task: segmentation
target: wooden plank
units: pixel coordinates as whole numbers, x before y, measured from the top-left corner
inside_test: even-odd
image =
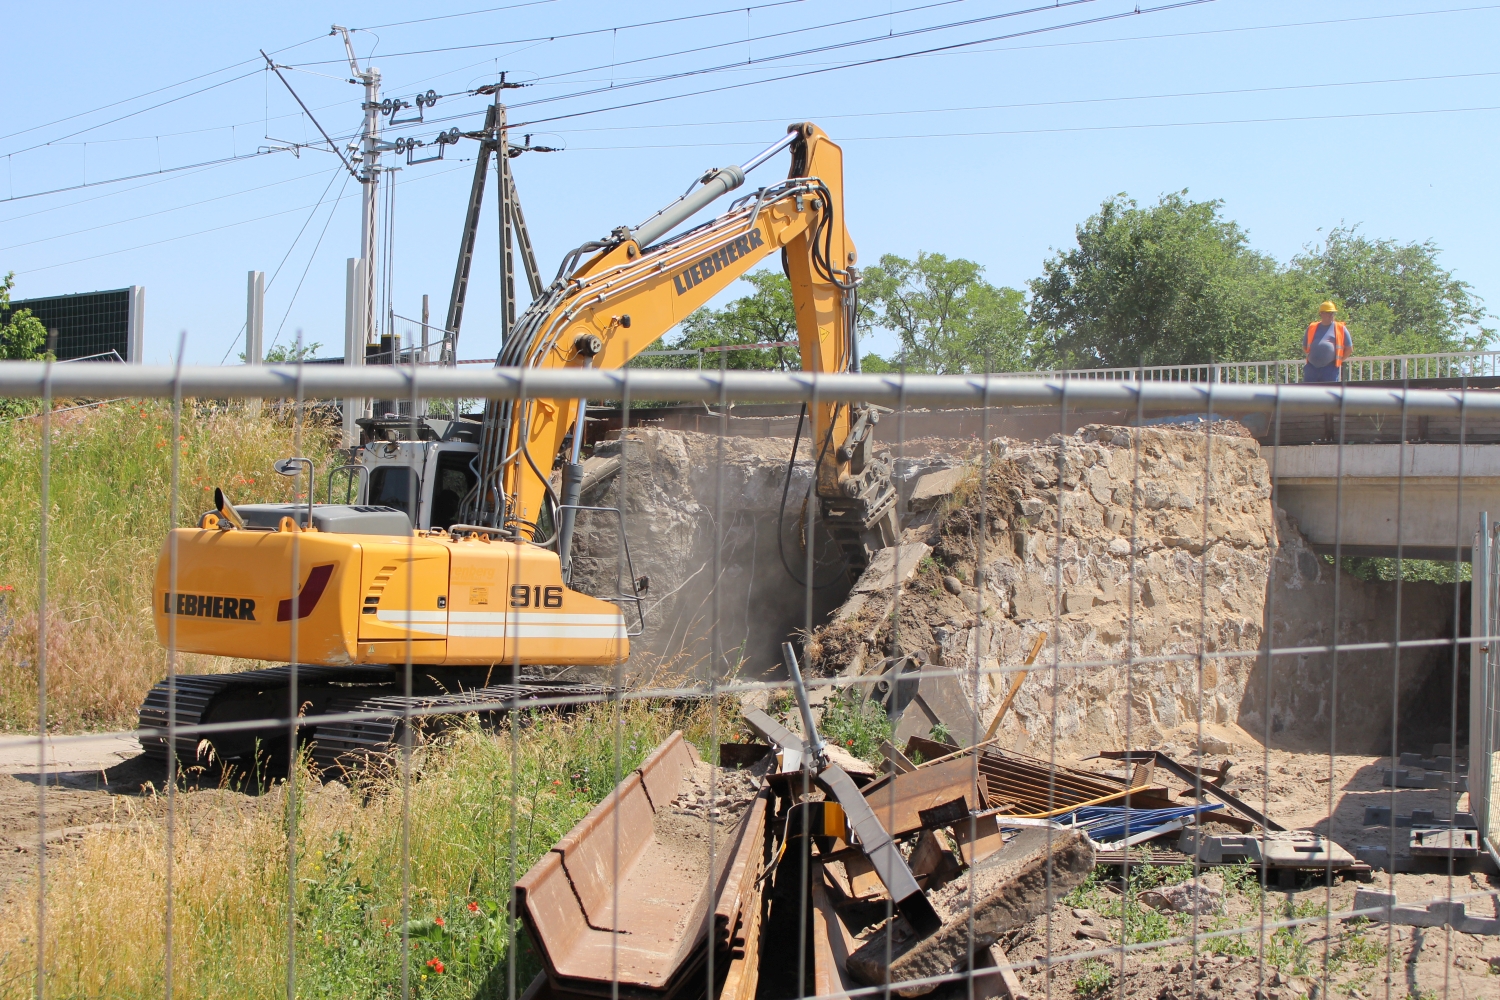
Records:
[[[1023,669],[1017,673],[1013,680],[1009,690],[990,723],[983,739],[986,742],[994,738],[1006,712],[1010,707],[1020,688],[1028,675],[1028,670]],[[1035,662],[1048,636],[1045,631],[1038,634],[1031,649],[1022,666],[1028,668]]]

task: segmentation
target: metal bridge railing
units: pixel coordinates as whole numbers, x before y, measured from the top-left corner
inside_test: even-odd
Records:
[[[1003,377],[1054,377],[1065,375],[1071,379],[1165,382],[1202,382],[1240,384],[1297,384],[1302,381],[1303,363],[1300,359],[1086,369],[999,373]],[[1352,357],[1343,362],[1343,382],[1353,382],[1500,376],[1500,350],[1425,354]]]

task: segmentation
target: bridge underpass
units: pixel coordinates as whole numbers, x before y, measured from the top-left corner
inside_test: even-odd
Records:
[[[1332,552],[1338,540],[1344,556],[1396,556],[1398,543],[1403,557],[1442,560],[1467,559],[1480,512],[1500,515],[1500,444],[1463,445],[1435,443],[1408,444],[1305,444],[1263,448],[1263,455],[1276,481],[1278,505],[1294,518],[1303,535],[1318,550]]]

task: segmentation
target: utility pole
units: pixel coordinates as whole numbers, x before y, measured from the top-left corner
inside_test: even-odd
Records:
[[[444,332],[445,345],[441,364],[457,364],[456,347],[462,321],[490,156],[497,157],[501,295],[501,343],[508,339],[517,317],[515,294],[515,257],[519,251],[533,300],[541,295],[542,284],[517,194],[509,160],[523,151],[551,152],[549,147],[515,146],[508,141],[505,105],[500,100],[501,91],[525,85],[507,82],[503,73],[498,83],[478,88],[475,94],[493,94],[496,100],[487,110],[483,130],[463,134],[480,142],[463,230]]]
[[[360,146],[358,176],[362,186],[361,266],[358,270],[359,286],[356,292],[360,300],[353,317],[356,327],[350,337],[345,359],[346,366],[362,366],[365,360],[365,348],[373,341],[376,310],[376,270],[375,263],[377,243],[378,195],[381,169],[380,164],[380,71],[372,66],[361,69],[353,49],[349,29],[334,24],[330,33],[342,36],[352,75],[350,82],[364,85],[364,123]],[[345,447],[354,447],[358,442],[358,432],[354,420],[367,414],[368,399],[345,399]]]

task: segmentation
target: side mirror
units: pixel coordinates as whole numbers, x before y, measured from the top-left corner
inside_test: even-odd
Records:
[[[280,475],[291,478],[295,477],[305,469],[308,478],[307,493],[307,527],[311,529],[314,500],[314,464],[309,458],[297,456],[277,460],[273,465],[273,469]]]

